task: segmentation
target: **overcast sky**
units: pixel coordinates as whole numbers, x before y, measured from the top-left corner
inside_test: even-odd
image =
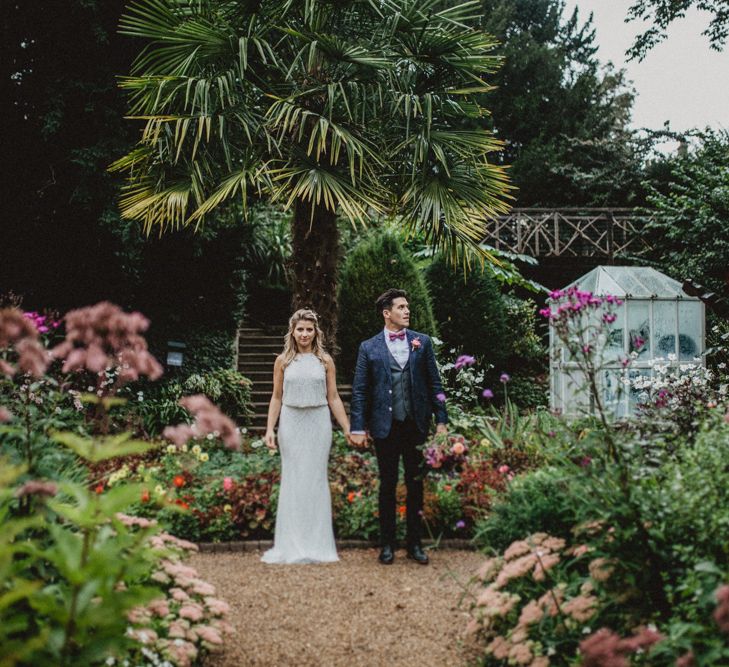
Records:
[[[677,21],[670,27],[668,39],[654,48],[642,62],[626,62],[625,52],[640,29],[640,23],[624,23],[631,0],[566,0],[566,12],[568,17],[576,5],[584,21],[593,11],[599,49],[598,55],[602,61],[612,61],[617,68],[625,68],[637,91],[633,115],[633,127],[640,128],[660,129],[666,120],[670,121],[672,130],[680,131],[695,127],[703,128],[707,126],[729,129],[729,48],[720,53],[710,49],[708,39],[701,34],[709,22],[709,15],[695,10],[688,12],[685,18]]]

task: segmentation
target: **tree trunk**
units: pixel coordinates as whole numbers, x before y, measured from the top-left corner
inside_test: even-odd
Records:
[[[339,237],[335,213],[322,206],[300,200],[296,200],[292,222],[293,309],[306,308],[312,309],[319,315],[319,323],[324,335],[324,342],[327,349],[333,355],[337,353],[336,341],[338,308],[337,301],[337,271],[339,255]]]

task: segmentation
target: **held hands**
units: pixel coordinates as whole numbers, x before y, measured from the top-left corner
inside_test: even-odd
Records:
[[[354,434],[348,433],[348,440],[351,445],[356,448],[362,448],[366,447],[367,443],[367,434]]]
[[[448,432],[447,425],[442,423],[438,423],[436,426],[436,434],[439,435],[447,435]]]
[[[276,438],[275,434],[273,430],[267,430],[264,438],[266,446],[273,454],[277,449]]]

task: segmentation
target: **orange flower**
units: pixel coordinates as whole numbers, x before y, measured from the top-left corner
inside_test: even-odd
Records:
[[[185,478],[181,475],[176,475],[173,479],[173,483],[175,487],[180,488],[185,485]]]
[[[177,505],[184,509],[188,509],[189,508],[189,504],[181,499],[178,499],[174,501]]]
[[[401,505],[398,507],[398,511],[401,516],[405,515],[406,511],[406,507],[405,505]]]
[[[96,494],[102,494],[104,490],[104,485],[101,483],[96,486],[95,491]]]
[[[353,503],[356,496],[355,492],[351,491],[350,491],[347,496],[348,502]]]
[[[150,498],[150,494],[148,490],[146,489],[142,491],[141,496],[141,500],[144,504],[145,503],[149,502]]]

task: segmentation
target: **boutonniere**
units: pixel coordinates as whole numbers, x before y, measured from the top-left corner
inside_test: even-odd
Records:
[[[411,342],[411,350],[414,351],[420,348],[421,346],[421,341],[419,337],[415,337]]]

